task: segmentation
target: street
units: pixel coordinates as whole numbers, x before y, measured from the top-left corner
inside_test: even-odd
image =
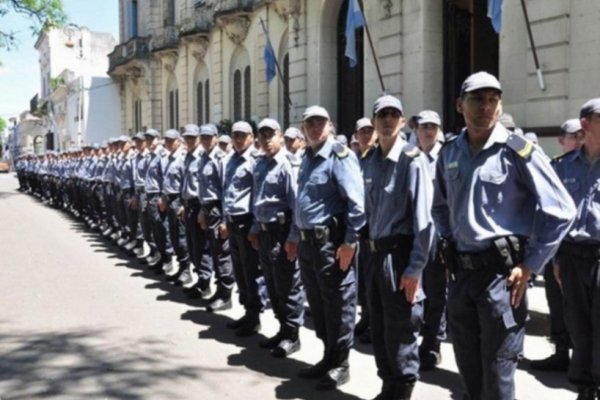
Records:
[[[0,311],[0,399],[9,399],[295,399],[314,400],[326,398],[343,400],[370,399],[379,392],[380,385],[370,347],[357,343],[351,355],[351,381],[335,392],[325,393],[313,390],[314,382],[296,378],[298,369],[320,360],[322,346],[307,321],[308,329],[301,330],[302,350],[286,360],[275,359],[257,345],[261,336],[238,338],[224,326],[229,319],[241,316],[242,310],[238,304],[229,312],[214,314],[204,312],[195,300],[188,300],[180,289],[120,253],[116,246],[102,238],[66,212],[48,207],[33,197],[17,191],[17,180],[11,175],[0,175],[0,290],[2,301]],[[571,400],[577,396],[563,373],[539,373],[528,369],[529,359],[546,357],[553,350],[545,337],[548,329],[544,323],[547,311],[542,284],[538,283],[530,292],[531,319],[525,346],[525,357],[517,374],[517,399]],[[414,393],[413,399],[462,399],[462,393],[450,343],[443,343],[443,364],[438,370],[423,373]],[[262,335],[271,336],[278,328],[269,309],[262,317]]]

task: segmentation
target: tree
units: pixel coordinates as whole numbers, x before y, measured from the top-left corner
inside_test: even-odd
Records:
[[[0,133],[2,133],[6,127],[7,125],[6,121],[2,118],[0,116]],[[1,138],[1,134],[0,136]]]
[[[0,0],[0,18],[11,12],[21,14],[30,20],[31,24],[30,28],[33,36],[37,35],[42,31],[61,26],[65,23],[67,18],[63,7],[62,0]],[[16,33],[11,30],[5,30],[6,25],[0,23],[0,49],[4,48],[8,50],[15,49],[17,46]]]

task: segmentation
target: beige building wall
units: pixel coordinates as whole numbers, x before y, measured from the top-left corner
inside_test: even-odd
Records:
[[[261,17],[268,26],[270,39],[280,62],[289,54],[290,121],[294,126],[300,122],[303,110],[309,105],[320,104],[328,109],[333,118],[337,119],[337,25],[343,0],[292,0],[240,1],[237,12],[222,13],[224,7],[230,7],[230,1],[206,0],[201,12],[194,8],[195,0],[176,0],[176,31],[194,13],[218,13],[210,31],[198,36],[180,38],[175,48],[165,52],[156,52],[149,48],[146,54],[130,59],[123,65],[111,66],[113,78],[120,81],[123,101],[123,131],[131,130],[133,122],[133,100],[142,99],[142,125],[166,130],[168,121],[168,91],[174,83],[179,91],[179,126],[198,121],[196,88],[198,81],[208,79],[210,83],[210,120],[216,123],[224,119],[233,119],[233,70],[238,66],[249,64],[251,71],[251,118],[256,121],[268,116],[283,120],[283,85],[278,77],[267,85],[263,57],[265,38],[260,22]],[[600,2],[592,0],[527,0],[527,5],[545,84],[545,91],[539,87],[520,1],[505,1],[503,15],[504,25],[499,37],[499,77],[503,85],[505,110],[513,115],[518,125],[551,133],[566,119],[575,116],[582,102],[600,93],[600,79],[595,78],[600,60],[600,50],[594,40],[600,36]],[[362,1],[380,67],[386,92],[401,97],[407,117],[427,108],[443,113],[444,100],[444,2],[424,0]],[[163,21],[169,0],[138,0],[138,36],[153,38],[164,33]],[[373,102],[382,93],[372,53],[365,34],[364,47],[363,109],[365,117],[370,115]],[[126,0],[120,0],[121,46],[129,40]],[[554,149],[554,139],[542,140]]]

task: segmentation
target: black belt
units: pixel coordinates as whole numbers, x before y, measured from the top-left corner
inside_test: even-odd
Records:
[[[489,248],[480,252],[457,252],[456,256],[459,268],[464,270],[475,271],[490,266],[500,266],[502,270],[510,264],[511,268],[521,262],[522,258],[524,243],[524,239],[514,236],[509,236],[496,239]],[[506,265],[501,265],[503,263]]]
[[[144,187],[135,187],[135,193],[139,195],[144,193]]]
[[[194,197],[195,198],[186,199],[182,199],[182,204],[183,202],[184,207],[191,207],[200,206],[200,204],[199,199]]]
[[[241,224],[248,223],[252,221],[252,216],[251,212],[246,214],[236,215],[227,215],[225,218],[228,223],[235,224]]]
[[[411,245],[414,237],[415,236],[409,235],[398,234],[382,238],[369,240],[368,241],[369,249],[373,252],[382,251],[386,251],[400,247]]]
[[[274,222],[262,223],[258,223],[260,230],[264,232],[275,230],[280,230],[289,227],[289,224],[285,223],[281,223],[278,221],[272,221]]]
[[[562,242],[559,248],[559,252],[563,253],[580,258],[584,258],[595,259],[600,258],[600,245],[595,245],[577,244],[566,242]]]
[[[169,202],[173,201],[179,198],[181,196],[178,194],[167,194],[165,195]]]
[[[158,192],[154,192],[156,193],[147,193],[146,196],[147,199],[152,199],[160,196],[160,193]]]
[[[210,209],[215,208],[215,207],[220,208],[221,204],[221,202],[217,200],[213,200],[213,201],[202,202],[200,203],[202,208],[210,210]]]

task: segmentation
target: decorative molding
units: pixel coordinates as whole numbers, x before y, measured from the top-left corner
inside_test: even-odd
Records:
[[[386,18],[390,18],[392,13],[393,3],[393,1],[391,0],[381,0],[383,8],[385,11],[385,16]]]
[[[172,72],[174,71],[178,60],[178,50],[166,50],[156,53],[156,57],[161,61],[163,66],[167,71]]]
[[[289,7],[288,12],[289,16],[293,19],[292,29],[293,33],[294,46],[298,48],[300,36],[300,17],[302,13],[302,5],[301,0],[289,0]]]
[[[250,17],[246,14],[237,14],[235,15],[224,15],[217,18],[217,22],[219,26],[223,29],[225,33],[228,37],[234,44],[239,45],[243,43],[246,38],[251,24]]]
[[[289,0],[266,0],[265,3],[270,6],[272,6],[275,12],[283,21],[288,22],[289,16],[290,16],[289,5],[286,7],[285,3],[289,4]]]
[[[205,57],[207,53],[209,48],[210,42],[207,37],[201,37],[190,46],[191,53],[196,60],[197,62],[201,62]]]

